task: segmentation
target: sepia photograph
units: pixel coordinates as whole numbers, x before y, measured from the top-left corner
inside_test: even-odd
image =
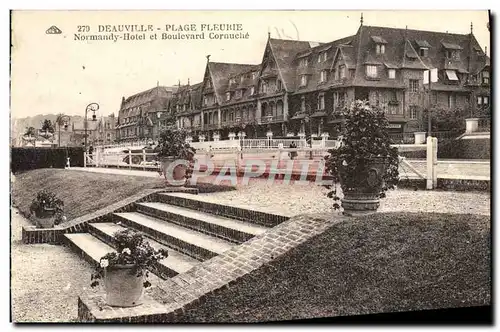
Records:
[[[115,323],[176,324],[279,323],[492,324],[491,143],[492,112],[491,11],[481,10],[12,10],[10,16],[10,323]]]

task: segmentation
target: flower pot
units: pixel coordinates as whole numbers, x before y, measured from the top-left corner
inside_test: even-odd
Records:
[[[350,216],[362,215],[374,213],[376,212],[380,205],[380,195],[384,184],[383,175],[386,171],[388,166],[388,161],[384,158],[373,158],[366,161],[365,170],[358,175],[358,186],[348,191],[344,191],[344,197],[341,201],[344,210],[343,214]],[[342,171],[340,177],[340,182],[342,186],[344,182]]]
[[[187,165],[182,164],[176,165],[173,169],[169,166],[178,159],[171,157],[164,157],[160,159],[162,171],[165,178],[168,186],[184,186],[186,182]]]
[[[54,218],[56,210],[55,208],[42,208],[37,210],[36,210],[34,214],[35,218],[34,217],[37,227],[40,228],[53,228],[55,223],[55,218]]]
[[[111,306],[122,307],[132,307],[142,304],[143,286],[144,279],[142,275],[137,277],[138,271],[136,265],[113,265],[115,266],[105,268],[104,279],[104,283],[106,294],[106,303]]]

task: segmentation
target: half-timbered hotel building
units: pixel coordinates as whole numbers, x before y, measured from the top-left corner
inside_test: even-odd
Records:
[[[368,100],[373,104],[383,109],[389,121],[389,130],[395,133],[411,132],[425,130],[427,119],[423,116],[430,103],[431,110],[436,108],[463,109],[473,116],[490,106],[490,60],[473,35],[472,25],[468,34],[458,34],[385,27],[365,26],[361,17],[361,24],[356,34],[327,43],[268,38],[261,61],[257,64],[244,64],[212,62],[208,55],[203,81],[197,84],[180,87],[173,93],[169,103],[169,113],[176,115],[178,127],[191,131],[194,140],[202,134],[208,141],[218,134],[221,139],[227,139],[230,134],[244,134],[248,138],[262,138],[272,133],[273,137],[284,137],[306,132],[313,135],[328,133],[332,138],[337,135],[342,125],[342,119],[339,115],[340,110],[356,99]],[[437,74],[438,82],[432,82],[430,91],[423,74],[430,69]]]

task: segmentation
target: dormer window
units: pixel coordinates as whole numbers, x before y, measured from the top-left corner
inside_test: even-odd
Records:
[[[250,88],[250,95],[254,95],[255,93],[255,87],[253,86],[251,87]]]
[[[245,75],[242,75],[240,78],[240,82],[243,83],[245,78]]]
[[[323,62],[325,62],[327,59],[327,52],[320,52],[318,55],[318,63]]]
[[[226,101],[230,101],[231,97],[231,92],[226,92]]]
[[[242,91],[244,90],[240,89],[238,90],[237,90],[236,94],[236,98],[242,98]]]
[[[372,78],[377,78],[378,76],[377,66],[375,65],[367,65],[366,68],[366,73],[367,77]]]
[[[446,75],[449,81],[457,82],[459,80],[455,70],[446,70]]]
[[[203,106],[207,106],[208,102],[208,100],[206,96],[204,96],[203,99]]]
[[[300,67],[307,67],[308,65],[308,58],[302,58],[300,61]]]
[[[258,73],[256,72],[252,72],[252,80],[256,79]]]
[[[301,78],[301,84],[299,85],[304,86],[308,85],[307,84],[307,80],[308,82],[307,77],[307,75],[302,75]]]
[[[320,72],[320,82],[322,83],[327,81],[327,72],[328,71],[324,70]]]
[[[489,71],[483,71],[482,74],[482,84],[489,84]]]
[[[305,112],[306,108],[305,96],[302,96],[301,99],[301,112]]]
[[[385,52],[385,45],[383,44],[376,44],[376,54],[384,54]]]
[[[346,78],[346,69],[345,65],[341,65],[339,68],[339,78],[342,79]]]
[[[388,78],[391,79],[395,79],[396,77],[396,70],[394,69],[388,69]]]
[[[427,57],[428,55],[428,48],[425,48],[423,47],[419,49],[419,55],[422,57]]]
[[[231,84],[235,84],[236,83],[236,79],[235,78],[231,78],[229,82]]]

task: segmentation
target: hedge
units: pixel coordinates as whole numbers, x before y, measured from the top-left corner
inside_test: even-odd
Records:
[[[438,159],[490,159],[491,141],[490,139],[461,139],[457,140],[453,139],[445,139],[438,142]],[[421,151],[403,152],[400,155],[410,158],[426,159],[426,150]]]
[[[14,173],[30,170],[44,168],[63,168],[66,166],[67,158],[69,157],[71,166],[83,167],[84,163],[83,151],[84,152],[83,147],[46,148],[22,147],[13,147],[11,150],[11,171]]]

